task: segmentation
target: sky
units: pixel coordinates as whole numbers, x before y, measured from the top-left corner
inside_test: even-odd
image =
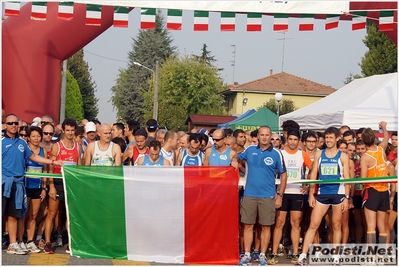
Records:
[[[366,29],[352,31],[351,21],[340,21],[338,28],[325,31],[325,20],[315,20],[314,30],[309,32],[299,32],[299,18],[289,18],[289,30],[285,34],[273,32],[273,16],[262,16],[262,32],[246,32],[246,14],[237,14],[236,21],[236,32],[220,32],[220,13],[209,12],[209,32],[193,32],[193,11],[185,10],[183,14],[183,25],[181,31],[170,31],[173,43],[177,48],[180,56],[193,54],[200,55],[204,42],[208,47],[208,49],[217,60],[216,64],[218,68],[223,68],[220,74],[226,84],[230,84],[234,82],[241,84],[269,76],[271,68],[274,74],[282,71],[338,89],[344,86],[344,81],[351,74],[361,74],[359,64],[367,49],[362,41],[365,37]],[[98,117],[101,122],[110,123],[116,122],[116,112],[112,105],[110,88],[114,86],[120,69],[127,69],[128,52],[132,50],[133,39],[138,36],[140,21],[140,9],[133,9],[129,15],[129,28],[116,28],[112,26],[84,48],[84,59],[88,63],[93,80],[96,84],[99,112]],[[284,64],[283,61],[283,43],[284,45]],[[234,45],[236,52],[234,56]]]

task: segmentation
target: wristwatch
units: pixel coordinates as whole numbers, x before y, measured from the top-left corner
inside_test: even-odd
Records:
[[[349,200],[350,198],[350,196],[349,195],[345,195],[345,198]]]
[[[283,193],[277,192],[277,194],[281,197],[285,196],[284,195]]]

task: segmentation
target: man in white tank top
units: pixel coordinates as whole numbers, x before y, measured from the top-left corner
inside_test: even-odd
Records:
[[[99,128],[98,132],[99,140],[89,144],[85,152],[84,159],[84,165],[99,166],[120,166],[122,159],[122,155],[120,146],[112,142],[111,141],[111,129],[110,125],[106,124],[102,124]]]

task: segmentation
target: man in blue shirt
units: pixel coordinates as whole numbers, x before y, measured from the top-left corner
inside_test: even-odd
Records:
[[[257,216],[259,217],[259,222],[262,226],[261,241],[261,249],[259,259],[259,265],[266,265],[266,258],[265,254],[270,240],[270,228],[275,222],[275,209],[281,207],[282,203],[282,198],[285,190],[287,178],[285,165],[281,153],[271,145],[271,129],[267,126],[263,126],[259,128],[257,137],[259,141],[258,145],[252,145],[242,152],[238,154],[238,160],[246,160],[248,174],[243,199],[240,210],[241,217],[241,221],[244,225],[244,247],[245,253],[240,260],[239,265],[247,265],[251,263],[251,258],[250,251],[253,238],[253,229]],[[276,173],[281,173],[280,191],[276,193],[275,185]],[[232,163],[233,167],[237,167],[237,158],[235,157]]]
[[[27,144],[18,134],[18,118],[15,114],[10,114],[5,117],[6,131],[2,140],[2,213],[4,217],[6,210],[8,215],[7,222],[7,227],[10,240],[10,244],[7,250],[7,254],[25,254],[28,252],[21,249],[20,245],[16,242],[17,232],[17,219],[22,217],[26,211],[26,197],[23,179],[25,171],[25,159],[28,158],[36,162],[46,164],[62,165],[63,163],[59,161],[50,160],[33,153]]]

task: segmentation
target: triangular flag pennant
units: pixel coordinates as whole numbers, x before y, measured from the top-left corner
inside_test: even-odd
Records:
[[[339,23],[340,15],[338,14],[327,14],[326,19],[325,31],[326,30],[331,30],[329,29],[337,28]]]
[[[394,11],[392,10],[388,10],[390,11],[380,11],[379,26],[379,30],[382,31],[392,31],[394,27]]]
[[[235,12],[221,12],[221,21],[220,30],[223,31],[235,31]]]
[[[140,28],[143,29],[155,29],[156,23],[156,9],[154,8],[141,8],[141,21]]]
[[[274,20],[273,31],[288,31],[288,14],[286,14],[276,13],[274,16]]]
[[[5,16],[11,16],[18,17],[20,13],[20,6],[21,6],[20,2],[5,2]]]
[[[129,9],[128,7],[120,6],[115,6],[114,9],[114,24],[113,22],[114,27],[128,28],[128,21]]]
[[[352,30],[357,30],[366,28],[366,21],[367,11],[356,11],[352,13]]]
[[[208,31],[209,21],[209,11],[194,11],[194,31]]]
[[[169,9],[167,13],[167,30],[181,30],[182,28],[182,10]]]
[[[88,25],[97,26],[101,26],[101,13],[102,7],[101,5],[91,4],[86,4],[86,17],[85,24]]]
[[[46,20],[47,10],[47,2],[32,2],[31,17],[32,20]]]
[[[59,19],[70,20],[73,18],[74,8],[74,2],[59,2],[58,11],[58,17]]]
[[[299,31],[313,31],[314,27],[314,15],[312,14],[300,14],[299,29]]]
[[[262,14],[260,13],[247,13],[247,31],[261,31],[262,29]]]

